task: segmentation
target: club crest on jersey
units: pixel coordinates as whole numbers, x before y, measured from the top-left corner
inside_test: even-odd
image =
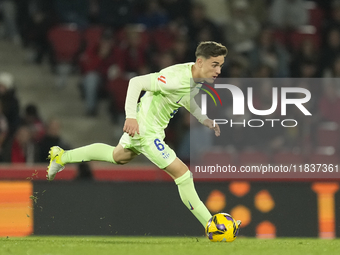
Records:
[[[165,84],[167,83],[166,80],[165,76],[162,75],[158,77],[158,81],[159,81]]]
[[[164,159],[168,159],[170,156],[170,154],[168,152],[164,151],[162,152],[162,156]]]

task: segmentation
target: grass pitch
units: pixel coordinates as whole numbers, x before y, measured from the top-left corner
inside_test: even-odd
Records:
[[[323,254],[340,254],[340,239],[330,240],[291,238],[280,238],[267,240],[250,238],[239,238],[232,243],[213,243],[205,238],[183,237],[94,237],[73,237],[32,236],[23,238],[0,238],[0,255],[74,255],[78,254],[85,255],[91,255],[114,254],[155,255],[159,254],[164,255],[173,254],[178,255],[183,254],[187,255],[228,254],[238,255],[239,254],[251,255],[269,254],[273,255],[280,254],[288,255]]]

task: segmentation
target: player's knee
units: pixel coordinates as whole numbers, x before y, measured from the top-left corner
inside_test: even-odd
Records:
[[[115,159],[115,162],[119,165],[123,165],[128,163],[130,161],[126,160],[118,160],[116,161]]]
[[[121,165],[127,164],[130,160],[130,159],[123,158],[118,156],[118,155],[113,154],[113,159],[116,164]]]

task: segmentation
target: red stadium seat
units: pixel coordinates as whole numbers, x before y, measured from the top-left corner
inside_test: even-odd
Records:
[[[118,32],[117,35],[119,41],[125,43],[129,44],[129,40],[131,41],[138,42],[138,46],[144,49],[148,48],[150,41],[150,37],[149,33],[143,26],[137,25],[132,26],[132,25],[126,27]]]
[[[173,47],[176,37],[169,29],[165,28],[160,28],[162,29],[156,29],[152,34],[152,40],[156,47],[159,52],[165,52],[169,50]]]
[[[280,165],[280,164],[284,165],[293,164],[303,164],[305,160],[303,155],[291,152],[277,152],[273,157],[273,163],[276,164]]]
[[[244,165],[251,165],[256,164],[254,165],[264,164],[268,164],[269,162],[269,158],[267,154],[257,151],[249,152],[245,151],[240,153],[238,159],[239,164]]]
[[[99,42],[100,39],[104,30],[104,27],[100,26],[92,26],[88,28],[87,28],[84,33],[84,38],[86,46],[87,47],[92,46]]]
[[[321,43],[321,38],[319,34],[315,32],[293,31],[290,35],[290,40],[289,40],[292,46],[295,50],[299,49],[302,43],[306,40],[311,40],[317,49],[320,47]]]
[[[66,62],[68,63],[73,61],[80,48],[81,42],[82,37],[80,32],[75,25],[69,24],[67,25],[59,25],[52,28],[51,29],[48,34],[48,38],[51,43],[57,62]]]

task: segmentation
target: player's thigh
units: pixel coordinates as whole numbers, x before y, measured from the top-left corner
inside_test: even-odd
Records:
[[[182,161],[178,159],[175,153],[161,138],[152,137],[148,137],[143,139],[142,148],[142,153],[152,162],[161,169],[164,169],[171,177],[175,179],[183,175],[188,169],[186,165]]]
[[[120,144],[118,144],[115,148],[113,152],[113,159],[114,159],[116,163],[121,164],[125,164],[127,163],[137,156],[137,154],[131,150],[130,149],[122,148],[124,147]]]
[[[177,156],[176,159],[169,165],[164,169],[173,179],[176,179],[180,177],[185,174],[188,170],[188,168]]]

